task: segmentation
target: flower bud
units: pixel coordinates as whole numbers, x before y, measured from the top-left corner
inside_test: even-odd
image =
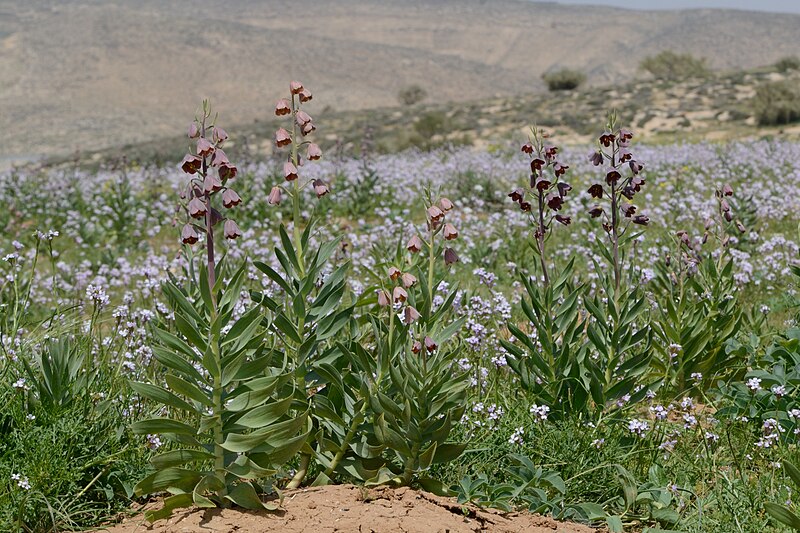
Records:
[[[458,231],[452,224],[448,223],[444,225],[443,233],[445,240],[455,240],[458,236]]]
[[[194,198],[188,203],[187,208],[190,216],[194,218],[199,219],[205,216],[207,212],[206,205],[200,198]]]
[[[401,302],[405,302],[407,299],[407,293],[404,288],[398,286],[393,289],[393,301],[396,303]]]
[[[188,137],[193,139],[199,137],[200,133],[197,123],[193,122],[189,125],[187,133]]]
[[[314,179],[312,183],[313,188],[318,198],[321,198],[329,193],[329,189],[327,185],[323,180],[319,179]]]
[[[459,259],[455,251],[451,248],[446,248],[444,252],[444,256],[445,264],[449,266],[459,261]]]
[[[203,186],[206,193],[213,193],[218,191],[222,188],[222,184],[218,176],[210,173],[205,177]]]
[[[422,242],[418,235],[414,235],[408,242],[406,248],[412,253],[416,253],[420,251],[422,247]]]
[[[282,195],[280,186],[274,186],[271,190],[267,200],[270,205],[279,205],[281,202],[281,197]]]
[[[224,224],[223,231],[224,229],[224,237],[227,239],[233,240],[237,238],[243,236],[236,222],[231,219],[227,219]]]
[[[202,137],[197,140],[196,151],[199,156],[204,157],[212,154],[214,150],[213,144],[207,139]]]
[[[292,140],[290,135],[288,131],[281,127],[276,131],[275,138],[275,142],[278,147],[282,147],[291,144]]]
[[[223,128],[215,126],[212,130],[212,138],[216,143],[220,144],[227,140],[229,137],[227,133]]]
[[[406,306],[404,310],[404,314],[403,321],[407,326],[419,319],[421,315],[414,307],[410,306]]]
[[[242,201],[240,197],[233,189],[228,188],[222,193],[222,198],[223,206],[229,209],[240,204]]]
[[[285,162],[283,167],[284,175],[286,181],[293,181],[298,178],[297,169],[295,165],[291,162]]]
[[[745,233],[746,231],[746,229],[744,225],[739,221],[737,221],[736,224],[737,229],[741,232],[739,233]]]
[[[180,167],[184,172],[192,175],[196,173],[201,169],[202,165],[202,159],[198,156],[191,154],[187,154],[182,161]]]
[[[185,224],[182,230],[181,237],[182,243],[192,245],[198,242],[199,237],[194,227],[190,224]]]
[[[300,102],[303,103],[312,100],[313,96],[311,92],[305,88],[303,88],[298,94]]]
[[[413,286],[417,281],[416,277],[409,273],[403,273],[401,277],[401,279],[402,283],[405,288],[409,288]]]
[[[286,99],[279,99],[275,106],[275,115],[280,116],[287,115],[291,113],[291,106],[290,102]]]
[[[308,145],[306,158],[309,160],[318,160],[322,157],[322,152],[320,148],[317,144],[312,143]]]
[[[302,92],[304,88],[301,82],[297,81],[291,81],[290,84],[290,90],[291,94],[295,95],[300,93]]]
[[[394,281],[398,279],[402,274],[402,272],[396,267],[393,266],[388,269],[388,273],[391,280]]]

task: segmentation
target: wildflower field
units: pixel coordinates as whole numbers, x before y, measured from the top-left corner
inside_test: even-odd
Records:
[[[615,531],[780,531],[800,526],[793,495],[799,490],[800,338],[797,297],[800,208],[800,144],[785,140],[757,139],[720,143],[646,145],[612,115],[592,146],[566,147],[536,127],[527,138],[482,149],[451,147],[378,155],[365,148],[357,158],[317,147],[311,91],[294,81],[274,112],[282,121],[271,156],[239,159],[236,137],[205,101],[186,134],[187,157],[166,166],[112,160],[93,171],[74,164],[0,173],[0,271],[0,531],[56,531],[98,527],[130,514],[132,505],[158,498],[145,517],[157,521],[186,506],[276,510],[291,489],[332,484],[410,486],[454,498],[458,505],[528,511]]]

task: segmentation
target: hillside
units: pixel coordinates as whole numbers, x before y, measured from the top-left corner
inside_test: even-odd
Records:
[[[705,56],[716,69],[749,68],[770,63],[780,57],[800,53],[800,16],[718,10],[651,12],[509,0],[440,0],[436,2],[375,0],[321,3],[310,0],[259,2],[252,0],[179,2],[175,0],[110,1],[0,0],[0,126],[7,134],[0,152],[0,162],[70,153],[76,150],[93,150],[172,135],[188,121],[201,98],[211,97],[228,124],[242,124],[269,117],[273,101],[284,91],[287,79],[298,78],[317,91],[316,108],[329,113],[394,105],[398,89],[413,83],[426,87],[432,103],[502,97],[541,90],[540,74],[559,65],[583,69],[594,86],[616,85],[633,79],[640,59],[666,48]]]

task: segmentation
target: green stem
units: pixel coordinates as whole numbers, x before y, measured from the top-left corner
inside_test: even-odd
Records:
[[[359,426],[363,420],[367,410],[368,404],[368,399],[364,397],[362,406],[359,411],[353,418],[347,433],[344,438],[336,454],[328,467],[324,472],[324,476],[329,479],[343,458],[351,441],[354,437]]]
[[[420,443],[416,441],[413,445],[410,456],[406,459],[404,472],[402,477],[402,481],[403,485],[409,485],[412,480],[414,472],[414,466],[418,459],[420,448]]]

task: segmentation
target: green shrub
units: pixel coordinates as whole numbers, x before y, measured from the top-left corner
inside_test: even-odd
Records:
[[[422,102],[427,96],[427,91],[419,85],[414,84],[403,88],[398,93],[397,97],[400,103],[404,105],[409,106]]]
[[[792,70],[800,70],[800,57],[796,56],[787,56],[778,60],[773,66],[780,72],[786,72]]]
[[[659,80],[680,80],[690,78],[704,77],[709,75],[710,71],[705,58],[697,58],[689,54],[680,54],[667,50],[656,55],[646,57],[640,64],[640,69],[649,73]]]
[[[586,81],[585,73],[575,70],[565,68],[552,72],[546,73],[541,77],[547,85],[549,91],[556,91],[573,90],[579,87]]]
[[[780,81],[765,84],[757,88],[756,93],[751,102],[755,117],[760,125],[775,125],[788,124],[800,120],[800,89],[796,82]]]

